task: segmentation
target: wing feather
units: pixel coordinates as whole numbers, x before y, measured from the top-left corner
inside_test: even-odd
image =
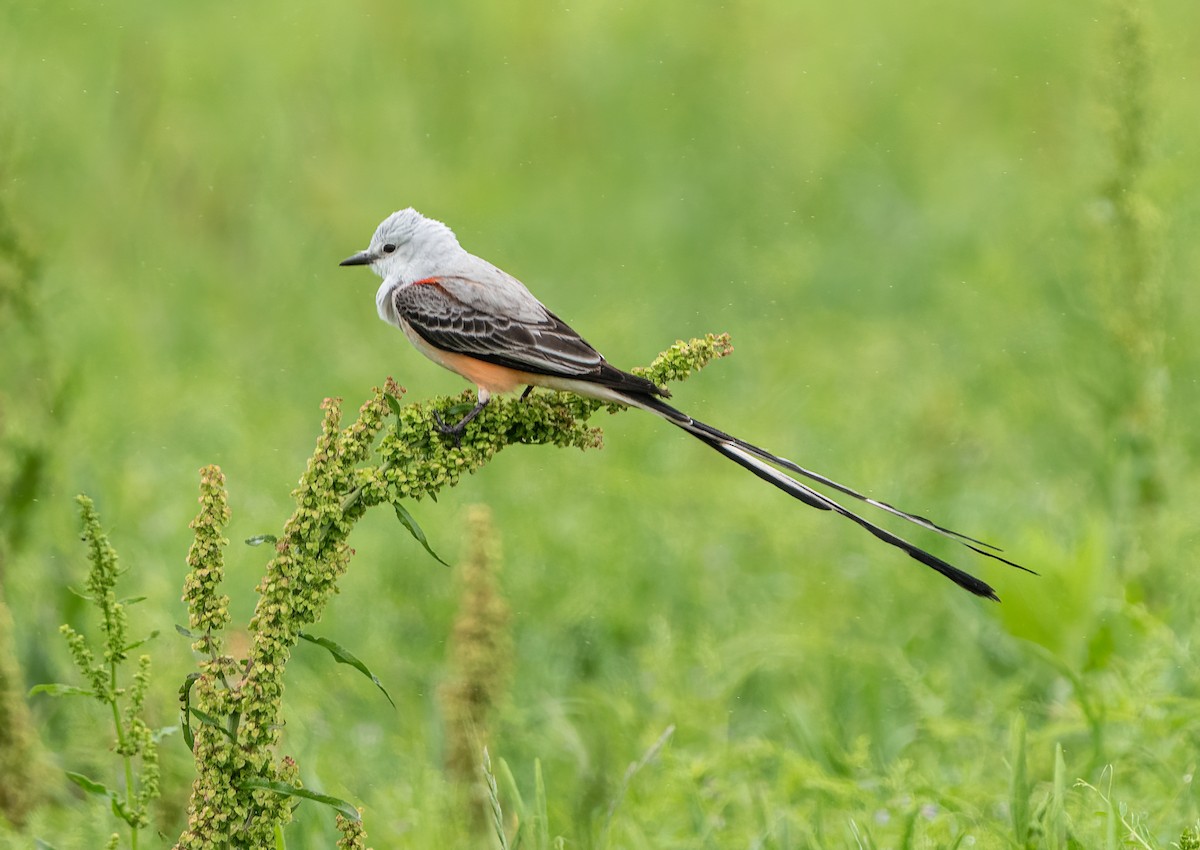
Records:
[[[624,372],[612,366],[572,328],[530,296],[519,312],[496,299],[480,298],[475,282],[466,279],[439,277],[396,288],[392,294],[393,304],[397,314],[430,344],[440,349],[473,357],[502,366],[536,374],[586,380],[635,392],[663,395],[663,391],[648,380]]]

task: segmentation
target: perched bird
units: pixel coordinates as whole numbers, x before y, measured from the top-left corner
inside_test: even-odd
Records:
[[[779,470],[788,471],[959,542],[978,553],[1031,573],[1024,567],[1001,556],[997,548],[870,497],[694,419],[664,402],[669,392],[646,379],[615,368],[582,337],[532,295],[521,282],[490,263],[464,250],[449,227],[410,208],[391,213],[377,228],[367,248],[340,262],[342,266],[367,265],[383,279],[375,297],[379,317],[400,329],[423,355],[477,385],[478,403],[460,421],[447,425],[438,418],[439,431],[457,439],[495,393],[539,386],[639,408],[658,415],[759,477],[811,507],[838,513],[975,594],[998,601],[992,586],[853,512],[817,490]]]

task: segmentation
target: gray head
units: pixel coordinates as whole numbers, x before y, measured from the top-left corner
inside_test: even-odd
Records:
[[[438,264],[461,250],[454,233],[441,222],[427,218],[411,207],[390,214],[378,227],[367,248],[342,261],[341,266],[369,265],[383,279],[393,275],[403,275],[407,272],[425,276],[424,271],[428,266],[430,275],[437,270]]]

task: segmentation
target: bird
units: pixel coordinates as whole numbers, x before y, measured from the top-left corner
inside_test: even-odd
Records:
[[[432,361],[472,382],[477,388],[477,404],[458,421],[448,425],[435,413],[437,430],[456,440],[496,393],[543,387],[648,411],[679,428],[748,471],[810,507],[839,514],[979,597],[1000,601],[993,586],[843,506],[840,502],[793,476],[818,484],[961,544],[975,552],[1027,572],[1035,572],[1001,555],[999,548],[883,502],[700,421],[668,404],[669,391],[645,378],[614,367],[576,331],[543,304],[520,281],[489,262],[464,250],[450,227],[409,207],[390,214],[377,227],[367,248],[341,261],[339,266],[369,266],[382,280],[375,297],[379,318],[401,330],[416,349]]]

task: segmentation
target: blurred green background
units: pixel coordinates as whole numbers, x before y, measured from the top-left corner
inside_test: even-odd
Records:
[[[684,411],[887,500],[1000,544],[1042,577],[1019,574],[922,535],[917,539],[998,586],[1002,606],[974,599],[842,520],[803,508],[650,416],[605,417],[603,452],[514,448],[441,500],[412,508],[443,557],[461,557],[467,506],[489,504],[505,551],[502,584],[513,613],[513,682],[494,726],[492,750],[530,798],[536,762],[545,776],[550,832],[570,847],[1063,846],[1059,826],[1088,847],[1110,838],[1097,785],[1154,846],[1167,846],[1200,816],[1193,776],[1200,734],[1196,566],[1197,264],[1200,5],[1156,0],[1132,18],[1110,4],[791,3],[768,0],[740,3],[127,3],[3,5],[0,18],[0,201],[38,267],[29,315],[10,317],[1,343],[5,444],[43,453],[45,474],[8,542],[3,577],[26,683],[72,678],[57,624],[88,622],[76,588],[86,568],[72,496],[93,496],[124,562],[138,629],[157,629],[152,717],[174,723],[177,686],[194,662],[175,632],[199,466],[217,462],[230,480],[233,540],[278,530],[318,430],[320,399],[341,395],[352,410],[389,374],[418,399],[462,390],[462,381],[427,362],[374,313],[374,276],[337,267],[391,210],[410,205],[451,225],[466,248],[512,272],[620,367],[645,364],[675,339],[728,330],[738,351],[674,391]],[[441,769],[444,740],[436,702],[457,595],[453,575],[430,560],[390,516],[378,511],[354,531],[355,560],[319,632],[345,644],[374,669],[398,703],[394,712],[364,678],[301,646],[290,667],[284,745],[308,786],[363,804],[373,846],[459,846],[468,833]],[[34,698],[36,727],[53,766],[104,776],[116,768],[90,707]],[[48,797],[7,840],[93,847],[112,827],[102,803],[80,798],[51,770]],[[163,745],[167,783],[159,827],[173,841],[192,774],[179,737]],[[235,542],[229,553],[235,623],[248,621],[264,554]],[[1012,810],[1065,800],[1051,783],[1057,744],[1066,769],[1065,811],[1019,835]],[[330,847],[331,815],[306,803],[287,835],[293,847]],[[1011,731],[1020,715],[1029,725],[1027,783],[1016,776]],[[621,790],[624,771],[673,723],[672,741]],[[1113,151],[1143,140],[1145,168]]]

